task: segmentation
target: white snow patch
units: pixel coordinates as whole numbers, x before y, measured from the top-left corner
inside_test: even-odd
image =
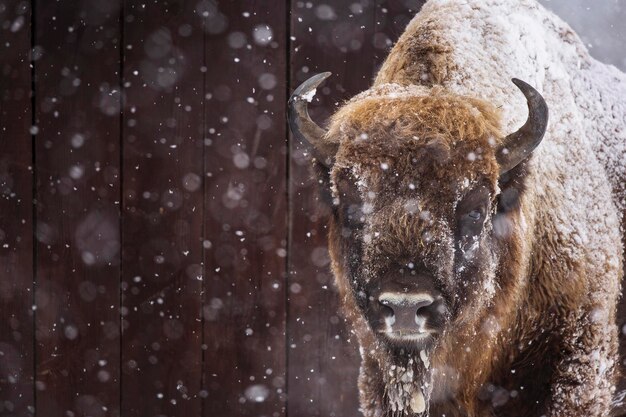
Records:
[[[300,95],[300,97],[310,103],[313,99],[316,93],[317,89],[312,89],[312,90],[305,94]]]

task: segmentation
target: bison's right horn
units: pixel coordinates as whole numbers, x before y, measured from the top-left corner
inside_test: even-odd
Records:
[[[335,144],[329,143],[323,140],[326,131],[315,123],[310,117],[307,108],[315,93],[318,86],[327,78],[332,74],[329,71],[316,75],[310,78],[299,86],[293,93],[290,98],[288,103],[289,125],[291,130],[296,138],[304,142],[310,143],[312,147],[312,154],[318,161],[328,167],[332,166],[337,148]]]
[[[523,81],[514,78],[512,81],[522,92],[526,96],[529,113],[528,118],[524,125],[517,131],[507,136],[497,151],[496,158],[500,166],[500,173],[501,175],[511,170],[529,156],[534,149],[539,145],[546,131],[548,120],[548,108],[546,103],[540,93],[531,86]]]

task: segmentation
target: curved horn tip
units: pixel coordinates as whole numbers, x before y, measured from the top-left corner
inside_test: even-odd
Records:
[[[540,92],[536,90],[533,86],[517,78],[512,78],[512,81],[524,95],[526,97],[529,108],[529,116],[533,117],[533,122],[539,121],[543,129],[542,135],[544,133],[546,128],[549,115],[549,110],[546,102]]]
[[[296,100],[302,98],[306,98],[310,103],[312,96],[310,100],[307,96],[321,84],[325,80],[333,74],[330,72],[322,72],[324,73],[317,74],[311,77],[301,84],[292,94],[290,100]]]
[[[308,142],[312,147],[312,155],[322,164],[328,167],[332,165],[336,151],[336,147],[323,141],[326,130],[317,125],[310,117],[308,111],[308,103],[312,101],[318,86],[327,78],[332,74],[329,72],[324,72],[311,77],[300,85],[292,94],[288,103],[288,119],[290,128],[295,138],[303,142]]]
[[[512,78],[511,80],[524,94],[527,98],[530,97],[534,97],[539,94],[540,96],[540,93],[531,85],[524,81],[517,78]]]
[[[527,87],[531,87],[529,84],[522,80],[517,78],[512,78],[511,80],[516,86],[520,87],[520,85],[523,86]]]
[[[506,173],[517,165],[532,153],[542,140],[547,128],[549,112],[547,104],[541,94],[533,87],[527,83],[514,77],[512,81],[526,97],[529,112],[527,121],[519,130],[509,135],[504,139],[497,156],[498,162],[501,167],[501,174]]]

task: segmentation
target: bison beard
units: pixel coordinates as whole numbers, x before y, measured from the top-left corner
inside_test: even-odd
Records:
[[[600,416],[617,415],[620,405],[610,403],[618,385],[616,308],[623,271],[624,237],[619,227],[626,203],[626,103],[626,75],[593,60],[569,27],[533,1],[486,0],[463,2],[431,0],[409,25],[380,70],[373,87],[344,104],[332,117],[326,131],[308,117],[307,105],[318,86],[330,73],[314,76],[297,89],[291,98],[289,120],[295,137],[310,143],[323,199],[334,208],[329,231],[329,250],[343,309],[358,338],[362,360],[359,382],[362,412],[367,416]],[[510,76],[522,76],[542,90],[550,107],[551,123],[547,128],[547,106],[541,94],[523,81],[512,80],[523,95],[511,88]]]

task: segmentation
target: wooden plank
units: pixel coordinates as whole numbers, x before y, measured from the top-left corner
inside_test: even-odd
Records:
[[[37,2],[35,10],[35,39],[36,125],[34,129],[36,164],[36,292],[36,407],[39,413],[51,415],[119,416],[119,266],[120,262],[119,217],[119,106],[119,45],[120,37],[119,5],[115,2],[97,3],[88,0],[81,2]]]
[[[199,416],[201,411],[200,393],[202,349],[201,324],[203,179],[203,36],[201,11],[195,8],[197,1],[167,1],[150,2],[126,0],[124,12],[124,75],[126,104],[124,110],[124,144],[123,155],[124,179],[123,263],[122,416]]]
[[[291,221],[290,227],[291,245],[289,271],[289,311],[288,315],[289,415],[328,416],[340,416],[355,415],[359,407],[357,385],[359,362],[356,339],[350,334],[342,316],[329,267],[327,248],[326,224],[330,209],[317,201],[318,195],[309,167],[310,163],[305,153],[308,148],[299,143],[291,143],[290,193]],[[408,9],[407,2],[392,1],[360,2],[342,1],[310,7],[308,3],[293,2],[291,26],[292,43],[291,90],[313,74],[329,70],[334,74],[319,91],[311,108],[312,117],[322,123],[334,112],[338,103],[369,87],[374,76],[390,48],[416,11]],[[423,3],[416,0],[417,8]]]
[[[32,307],[33,299],[32,177],[31,161],[32,157],[31,136],[29,132],[31,124],[31,73],[29,65],[31,18],[29,4],[15,0],[9,0],[0,4],[0,55],[0,317],[0,415],[31,416],[34,409],[34,369],[33,346],[34,332]]]
[[[326,224],[330,209],[318,201],[318,193],[310,168],[310,160],[306,155],[307,147],[292,141],[291,148],[289,192],[292,211],[290,227],[291,243],[289,271],[288,355],[289,371],[289,415],[328,416],[342,416],[355,415],[358,409],[357,380],[359,362],[356,340],[349,334],[340,311],[332,276],[330,272],[327,245]],[[291,90],[295,89],[299,84],[314,74],[330,70],[334,75],[319,89],[311,108],[311,116],[321,124],[332,114],[339,102],[366,88],[370,84],[374,67],[372,43],[376,13],[374,5],[342,1],[313,7],[297,2],[292,3],[292,23]]]
[[[204,313],[206,350],[204,367],[207,395],[204,406],[204,416],[282,416],[285,412],[285,287],[287,223],[286,178],[286,34],[287,12],[284,2],[245,1],[218,1],[207,22],[207,104],[205,112],[208,132],[206,159],[206,225],[205,230],[207,275]]]

